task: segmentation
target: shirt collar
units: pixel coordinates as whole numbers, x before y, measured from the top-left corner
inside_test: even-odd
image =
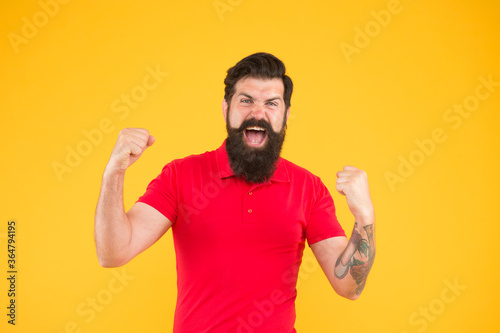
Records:
[[[216,151],[216,156],[218,169],[218,173],[220,178],[226,178],[236,176],[230,166],[226,149],[226,139],[222,144]],[[270,180],[272,182],[290,182],[289,175],[283,158],[280,157],[277,163],[276,169]]]

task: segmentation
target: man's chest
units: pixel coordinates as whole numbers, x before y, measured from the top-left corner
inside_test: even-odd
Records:
[[[192,183],[179,189],[178,195],[179,209],[175,232],[187,236],[193,241],[208,243],[233,242],[239,246],[259,244],[273,247],[294,248],[305,240],[304,235],[310,208],[307,196],[303,191],[294,189],[289,182],[275,182],[257,185],[229,178],[223,179],[214,177],[208,181]]]

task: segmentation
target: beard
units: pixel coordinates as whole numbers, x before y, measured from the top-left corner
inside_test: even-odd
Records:
[[[281,151],[284,142],[286,130],[286,117],[284,120],[282,128],[280,132],[274,132],[271,125],[264,120],[249,119],[243,122],[239,128],[232,128],[229,124],[229,116],[227,116],[226,123],[226,127],[228,134],[226,141],[226,150],[228,154],[229,163],[235,175],[244,177],[248,181],[254,183],[261,183],[269,181],[274,173]],[[245,137],[245,132],[247,128],[252,126],[257,126],[265,129],[266,141],[262,147],[250,147],[247,143]]]

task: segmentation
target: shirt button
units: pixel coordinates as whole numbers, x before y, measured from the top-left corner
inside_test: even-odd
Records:
[[[248,209],[248,213],[252,213],[252,209]]]
[[[254,193],[250,192],[247,194],[251,195]]]

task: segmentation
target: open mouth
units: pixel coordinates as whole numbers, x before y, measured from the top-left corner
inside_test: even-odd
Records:
[[[254,147],[259,147],[263,145],[267,137],[267,133],[266,129],[261,127],[255,126],[249,126],[251,127],[247,127],[244,131],[245,138],[248,145]]]

